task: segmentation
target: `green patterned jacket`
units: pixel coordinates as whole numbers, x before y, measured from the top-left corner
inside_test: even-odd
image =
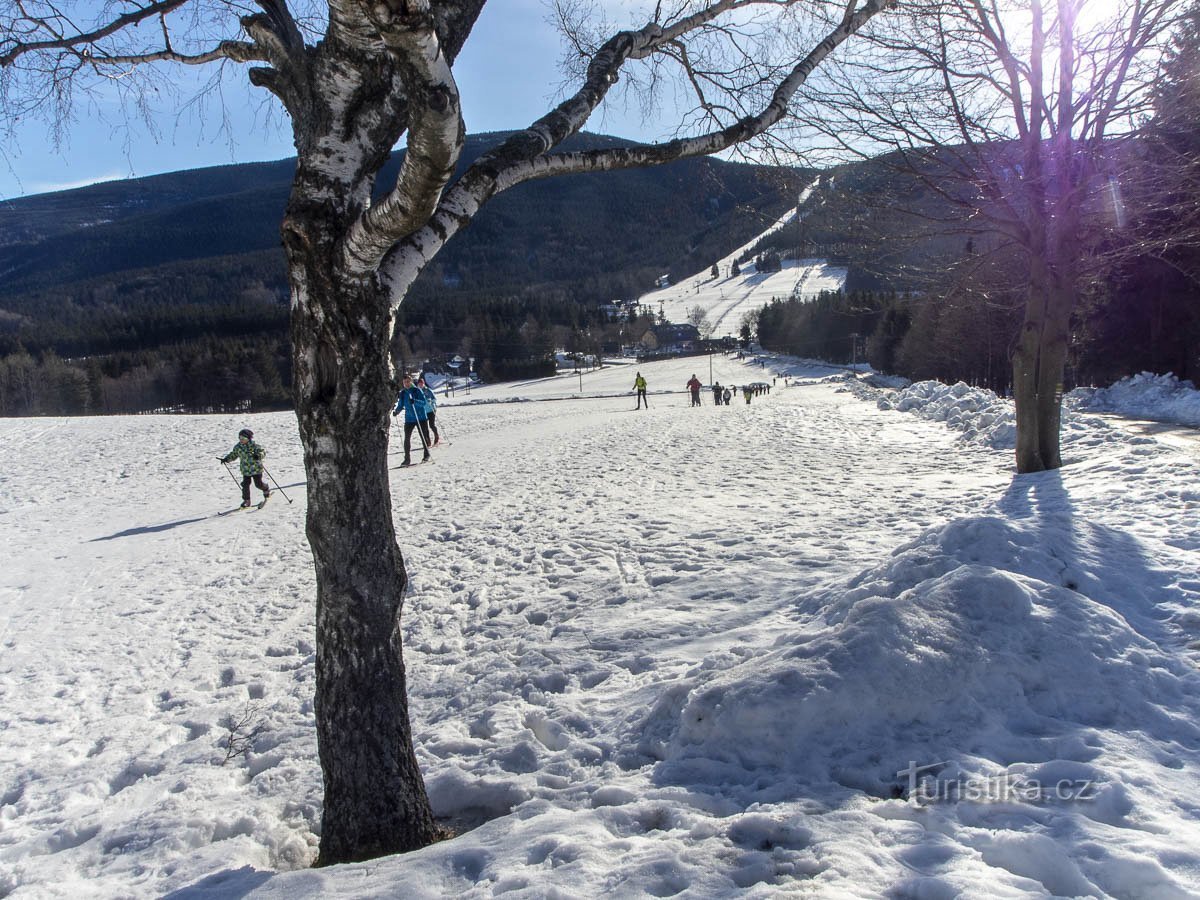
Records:
[[[263,471],[263,466],[261,461],[266,454],[265,449],[258,445],[252,439],[243,444],[239,442],[223,460],[226,464],[238,458],[241,473],[244,477],[259,474]]]

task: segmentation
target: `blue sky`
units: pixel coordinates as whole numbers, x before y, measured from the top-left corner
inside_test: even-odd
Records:
[[[67,145],[55,151],[42,125],[29,124],[20,134],[17,146],[7,146],[7,165],[0,158],[0,199],[69,188],[106,180],[233,163],[278,159],[294,155],[288,125],[280,120],[280,107],[266,92],[250,87],[243,77],[230,78],[224,108],[231,122],[230,136],[218,134],[219,117],[211,110],[202,116],[192,111],[157,110],[158,136],[139,126],[128,133],[105,116],[106,109],[83,109],[70,130]],[[556,66],[561,53],[559,36],[545,20],[547,12],[542,0],[500,0],[488,4],[456,66],[468,132],[510,129],[526,125],[544,113],[555,100],[562,77]],[[642,124],[637,113],[609,112],[590,121],[588,130],[650,140],[662,136]],[[199,73],[188,69],[185,78]]]

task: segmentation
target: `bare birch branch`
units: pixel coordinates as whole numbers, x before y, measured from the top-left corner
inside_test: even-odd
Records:
[[[406,239],[389,267],[389,276],[399,283],[409,283],[440,247],[472,219],[481,206],[495,194],[526,181],[569,174],[651,166],[715,153],[761,135],[786,116],[789,102],[814,69],[869,20],[889,5],[889,0],[870,0],[844,16],[808,53],[788,70],[764,107],[724,128],[701,135],[660,144],[643,144],[625,148],[555,154],[548,152],[579,130],[602,101],[628,59],[642,58],[674,44],[689,32],[706,25],[730,9],[761,5],[757,2],[726,0],[667,27],[653,22],[636,32],[626,31],[613,36],[593,55],[584,86],[557,108],[477,161],[442,199],[430,223]],[[775,6],[791,5],[792,0],[780,0]]]

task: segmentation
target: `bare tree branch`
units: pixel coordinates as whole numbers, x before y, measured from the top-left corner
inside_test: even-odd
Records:
[[[433,214],[444,188],[451,177],[466,138],[457,86],[447,57],[442,48],[426,3],[411,3],[415,11],[379,25],[386,46],[397,55],[407,76],[405,82],[409,108],[409,137],[407,150],[395,188],[379,203],[367,209],[347,234],[343,246],[349,270],[364,274],[375,270],[384,255],[398,240],[426,223]]]
[[[715,19],[721,11],[758,5],[754,0],[725,0],[666,28],[653,22],[637,32],[620,32],[603,45],[590,62],[587,81],[579,91],[546,116],[478,160],[446,194],[429,224],[405,240],[390,265],[390,277],[408,284],[438,249],[473,217],[482,204],[497,193],[527,181],[561,175],[657,165],[674,160],[709,155],[761,135],[786,116],[790,100],[812,72],[834,50],[889,4],[890,0],[870,0],[852,11],[849,6],[839,22],[801,59],[795,63],[774,90],[768,103],[757,113],[743,117],[727,127],[695,137],[674,140],[664,144],[563,154],[548,153],[565,139],[576,133],[603,99],[627,59],[644,58]],[[775,6],[788,5],[789,0],[779,0]]]
[[[86,32],[79,32],[41,40],[19,41],[6,34],[0,42],[0,46],[6,45],[6,49],[0,53],[0,67],[7,67],[23,56],[44,51],[73,49],[94,46],[104,39],[154,17],[162,17],[186,4],[192,0],[159,0],[148,5],[116,17],[102,26]],[[16,18],[19,25],[23,24],[24,29],[34,34],[44,31],[53,32],[57,30],[52,23],[60,16],[52,9],[48,9],[45,15],[23,15]]]

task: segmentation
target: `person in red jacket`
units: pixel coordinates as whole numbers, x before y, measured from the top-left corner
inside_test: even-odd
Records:
[[[691,406],[701,406],[700,392],[702,385],[694,373],[691,378],[687,383],[687,387],[691,393]]]

